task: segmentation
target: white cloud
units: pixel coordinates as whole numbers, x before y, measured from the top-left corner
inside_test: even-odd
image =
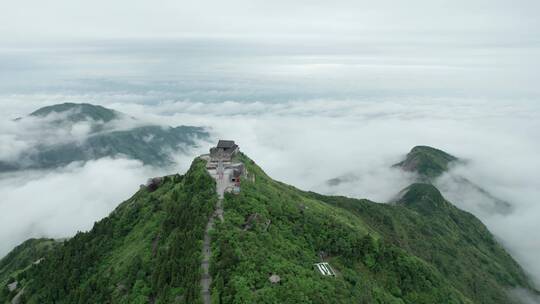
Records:
[[[501,218],[486,215],[471,202],[455,202],[479,216],[536,278],[540,278],[540,263],[534,260],[539,241],[528,237],[540,214],[536,204],[540,167],[536,158],[540,149],[540,88],[537,84],[540,68],[538,1],[530,0],[513,3],[504,0],[452,1],[415,0],[399,3],[395,1],[259,1],[237,0],[222,2],[204,0],[193,2],[166,0],[157,5],[146,0],[126,1],[21,0],[0,2],[0,38],[4,42],[0,56],[0,111],[6,121],[0,121],[0,159],[12,161],[22,152],[41,142],[56,142],[62,138],[84,138],[88,128],[83,124],[68,130],[41,130],[33,122],[22,128],[9,120],[46,105],[69,101],[107,105],[148,121],[169,125],[185,124],[211,126],[218,136],[237,140],[243,149],[273,177],[306,189],[338,193],[384,201],[406,184],[408,176],[386,167],[397,161],[414,145],[429,144],[471,161],[471,167],[455,169],[500,198],[516,204],[515,213]],[[109,175],[126,176],[126,182],[93,209],[92,196],[57,198],[62,203],[44,202],[55,210],[73,200],[89,208],[79,222],[87,228],[133,190],[127,185],[147,173],[146,169],[130,167],[123,159]],[[13,178],[0,180],[0,188],[16,200],[41,187],[60,188],[62,177],[71,176],[71,182],[83,191],[88,171],[100,161],[69,172],[56,172],[6,188]],[[16,234],[21,238],[38,231],[57,233],[52,222],[47,220],[48,208],[11,206],[13,210],[34,211],[35,227]],[[324,181],[345,174],[354,174],[359,180],[328,189]],[[62,222],[70,213],[59,213],[56,221]],[[74,231],[67,217],[64,232]],[[131,127],[123,122],[118,128]]]
[[[76,162],[51,170],[22,171],[0,174],[0,211],[0,257],[19,243],[30,237],[70,237],[77,231],[90,229],[94,222],[104,217],[120,203],[131,195],[150,177],[186,171],[195,155],[202,153],[201,149],[196,147],[184,149],[177,151],[166,151],[178,163],[168,168],[155,168],[143,165],[139,161],[122,158],[103,158],[86,162]],[[88,137],[93,126],[100,125],[107,131],[128,129],[148,123],[125,115],[107,123],[99,121],[68,122],[64,119],[71,113],[65,113],[54,113],[45,117],[25,116],[19,120],[5,119],[0,121],[0,160],[8,164],[27,164],[26,156],[41,147],[65,143],[77,144]]]
[[[522,289],[514,289],[510,291],[511,296],[512,295],[521,301],[520,303],[525,304],[536,304],[540,303],[540,297],[526,290]]]
[[[145,183],[148,177],[160,175],[165,172],[153,168],[145,167],[138,161],[123,159],[114,159],[106,158],[84,164],[74,163],[62,169],[46,172],[20,172],[0,179],[0,195],[2,199],[0,206],[0,255],[4,255],[16,245],[29,237],[49,237],[60,238],[73,236],[76,231],[85,231],[92,227],[93,222],[108,215],[117,205],[138,190],[139,185]]]
[[[27,142],[18,138],[16,134],[0,134],[0,145],[3,149],[0,149],[0,160],[11,162],[16,160],[21,153],[29,149],[31,145]]]
[[[505,213],[494,212],[493,201],[480,193],[476,189],[461,186],[446,174],[437,181],[437,185],[442,191],[444,196],[460,208],[468,211],[480,218],[483,222],[533,279],[540,287],[540,264],[537,257],[540,250],[540,242],[535,235],[535,231],[540,231],[540,206],[536,199],[540,194],[539,179],[540,161],[533,156],[536,152],[528,146],[533,142],[516,142],[513,138],[497,137],[502,143],[492,146],[491,138],[487,138],[485,142],[480,142],[477,151],[470,151],[474,154],[467,165],[455,167],[450,174],[463,176],[472,181],[495,197],[510,203],[512,207],[511,212]],[[509,143],[513,147],[508,150]]]
[[[538,20],[534,14],[538,9],[538,2],[529,0],[513,4],[501,0],[493,1],[438,1],[418,0],[401,3],[393,1],[355,1],[343,0],[330,3],[326,1],[262,1],[234,0],[221,3],[208,0],[202,0],[197,2],[164,0],[158,5],[151,1],[145,0],[130,1],[120,0],[113,2],[98,0],[92,2],[59,0],[46,1],[23,0],[16,2],[1,2],[0,7],[0,18],[4,21],[0,31],[0,37],[23,40],[44,37],[55,37],[75,39],[82,37],[101,38],[134,37],[167,37],[183,35],[198,36],[257,36],[269,39],[277,36],[294,37],[327,37],[379,35],[386,38],[403,39],[404,34],[431,33],[432,40],[445,39],[449,33],[457,32],[462,36],[476,34],[480,37],[496,35],[503,36],[509,31],[530,31],[538,28]],[[525,38],[524,32],[518,37]]]
[[[456,167],[453,173],[463,175],[495,196],[514,204],[514,212],[506,216],[484,213],[475,200],[462,200],[454,201],[458,206],[477,215],[536,280],[540,280],[540,269],[536,257],[540,244],[531,232],[539,229],[537,220],[540,215],[535,199],[538,195],[540,164],[536,156],[540,150],[540,136],[535,130],[540,129],[540,109],[537,103],[528,101],[514,102],[467,98],[388,98],[353,100],[329,100],[325,99],[272,102],[236,102],[163,101],[157,104],[129,103],[121,99],[112,101],[109,106],[145,121],[171,125],[179,124],[210,126],[216,138],[228,138],[236,140],[244,151],[274,178],[308,190],[386,201],[410,182],[410,176],[387,167],[401,160],[409,149],[420,144],[437,147],[469,161],[467,167]],[[14,202],[3,201],[14,213],[9,217],[14,219],[23,218],[24,227],[14,222],[6,231],[15,231],[16,238],[3,237],[13,244],[25,237],[38,234],[67,235],[77,229],[88,229],[92,223],[108,213],[118,203],[129,196],[151,173],[139,164],[124,160],[100,160],[78,169],[52,173],[27,181],[10,178],[0,182],[0,194]],[[326,180],[351,173],[357,180],[328,188]],[[32,195],[46,189],[54,189],[42,196],[45,200],[42,205],[35,203],[26,208],[22,201],[30,200]],[[85,206],[75,225],[70,217],[74,210],[69,203]],[[182,172],[189,163],[185,156],[179,155],[182,166],[172,170]],[[67,179],[78,191],[59,190]],[[444,194],[450,199],[456,198],[450,187]],[[121,185],[110,184],[109,176]],[[202,146],[196,153],[203,153],[207,147]]]
[[[128,130],[140,126],[148,125],[146,121],[137,120],[129,116],[121,115],[117,118],[108,122],[98,121],[91,119],[79,121],[70,121],[67,117],[74,111],[72,110],[59,113],[54,112],[44,117],[38,116],[30,116],[26,113],[22,115],[22,119],[6,119],[0,120],[0,128],[2,132],[0,135],[0,144],[2,148],[0,151],[0,161],[9,162],[13,163],[17,162],[21,163],[27,161],[24,157],[32,153],[40,147],[47,147],[62,144],[71,143],[75,144],[84,142],[86,139],[97,131],[101,132],[105,131],[108,132],[122,130]],[[156,124],[161,125],[158,121]],[[98,128],[102,126],[102,130]]]
[[[411,181],[411,176],[388,167],[401,160],[414,145],[430,145],[444,150],[468,161],[467,166],[456,166],[451,173],[467,178],[496,197],[513,204],[513,212],[507,215],[498,215],[481,208],[478,193],[457,193],[464,188],[452,187],[452,184],[440,184],[446,197],[461,208],[471,212],[481,219],[539,284],[540,280],[540,263],[536,260],[540,243],[531,232],[540,230],[539,222],[540,212],[536,199],[540,194],[540,162],[537,157],[540,147],[540,108],[536,102],[513,102],[450,98],[446,99],[419,98],[414,99],[380,100],[369,101],[335,100],[292,101],[279,103],[241,102],[206,103],[183,101],[149,105],[115,103],[115,107],[148,120],[161,120],[170,124],[181,123],[212,126],[218,137],[236,139],[243,150],[274,178],[307,190],[365,198],[381,202],[388,200]],[[324,183],[329,179],[347,174],[355,176],[353,181],[331,188]]]

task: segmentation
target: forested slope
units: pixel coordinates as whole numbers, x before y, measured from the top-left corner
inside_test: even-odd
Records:
[[[444,199],[436,188],[427,184],[415,184],[405,190],[399,202],[393,205],[340,197],[331,197],[301,191],[295,188],[272,180],[248,158],[241,156],[251,174],[250,181],[244,183],[239,196],[229,195],[225,201],[225,223],[217,227],[213,273],[216,278],[214,295],[222,303],[513,303],[514,299],[508,297],[506,291],[516,287],[531,288],[520,266],[503,250],[480,221],[470,214],[459,210]],[[322,276],[313,269],[313,264],[325,260],[339,273],[336,278]],[[268,279],[271,274],[278,274],[282,281],[278,284],[271,284]]]
[[[516,287],[534,292],[521,268],[503,249],[479,220],[446,201],[435,187],[429,184],[414,184],[404,190],[395,204],[380,204],[365,200],[326,196],[303,191],[271,179],[251,160],[241,153],[237,159],[244,162],[247,172],[239,195],[227,194],[224,200],[225,222],[216,221],[212,236],[213,255],[211,265],[213,303],[511,303],[519,303],[506,292]],[[9,293],[5,287],[0,295],[0,303],[8,301],[22,291],[22,303],[200,303],[200,253],[205,225],[216,203],[215,183],[206,171],[204,160],[196,159],[187,174],[165,177],[156,190],[142,189],[121,205],[108,217],[96,223],[93,229],[58,245],[38,264],[14,272],[11,279],[20,283],[17,289]],[[314,263],[328,262],[336,272],[336,276],[323,276],[314,267]],[[10,259],[18,259],[15,253]]]
[[[14,279],[19,282],[19,288],[9,293],[4,289],[0,297],[2,304],[23,289],[22,303],[148,303],[150,299],[155,303],[195,303],[200,299],[199,286],[199,263],[202,237],[206,223],[216,201],[214,181],[206,172],[203,161],[197,159],[184,177],[178,175],[165,177],[156,191],[150,192],[146,189],[140,190],[131,198],[119,206],[111,215],[96,223],[91,231],[84,233],[79,233],[46,256],[41,263],[32,266],[22,273],[16,273]]]

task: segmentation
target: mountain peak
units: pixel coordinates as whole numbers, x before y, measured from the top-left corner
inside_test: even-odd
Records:
[[[21,124],[21,128],[28,128],[28,137],[37,139],[30,148],[22,150],[17,159],[8,161],[0,160],[0,172],[14,171],[28,169],[51,169],[67,165],[73,162],[95,160],[105,157],[116,157],[129,158],[141,161],[146,165],[164,167],[176,164],[174,153],[179,152],[183,154],[190,153],[190,149],[197,147],[200,140],[207,140],[210,135],[203,127],[188,126],[182,125],[174,127],[150,123],[131,117],[124,113],[96,105],[84,103],[64,103],[43,107],[33,112],[27,117],[15,120]]]
[[[401,191],[398,196],[397,203],[400,204],[424,214],[430,214],[438,210],[441,210],[449,206],[439,190],[431,184],[427,183],[414,183]]]
[[[441,150],[427,146],[414,146],[404,160],[394,165],[394,167],[399,167],[406,171],[415,172],[419,174],[422,177],[428,180],[439,176],[448,170],[450,163],[458,160],[458,158]]]
[[[242,153],[234,153],[233,160],[216,147],[210,154],[196,158],[186,174],[155,179],[150,187],[143,187],[131,198],[121,204],[107,217],[96,223],[89,232],[81,232],[45,254],[33,255],[0,274],[0,280],[14,288],[0,290],[0,303],[8,302],[24,292],[26,303],[62,302],[67,303],[202,303],[203,296],[210,294],[212,299],[223,299],[222,303],[418,303],[514,303],[505,292],[506,288],[517,287],[532,290],[523,271],[497,243],[486,228],[475,217],[452,206],[433,185],[417,183],[405,189],[396,205],[380,204],[364,200],[306,192],[272,179],[252,160]],[[241,191],[229,193],[218,199],[219,188],[228,174],[213,175],[211,159],[207,156],[220,156],[217,165],[221,168],[232,160],[244,163],[245,175],[241,179]],[[335,275],[329,275],[314,265],[325,264]],[[275,275],[282,279],[278,284],[268,279]],[[18,262],[20,254],[14,253],[11,259]],[[38,264],[31,264],[36,258],[42,258]],[[206,285],[211,274],[211,286]]]
[[[30,116],[39,117],[46,117],[52,114],[63,115],[61,114],[67,115],[61,120],[66,120],[72,122],[77,122],[90,120],[108,122],[119,117],[120,113],[111,109],[106,108],[102,106],[85,103],[64,103],[43,107],[31,113]]]

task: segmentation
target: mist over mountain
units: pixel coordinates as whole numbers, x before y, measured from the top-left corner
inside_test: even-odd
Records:
[[[391,165],[406,159],[405,152],[412,146],[391,150],[381,146],[359,145],[360,150],[350,148],[348,137],[359,132],[365,139],[375,140],[373,136],[380,127],[377,123],[372,123],[372,127],[362,130],[352,128],[352,121],[356,121],[357,117],[369,117],[371,113],[365,112],[366,107],[362,105],[362,111],[355,113],[350,109],[360,109],[351,105],[347,111],[355,115],[350,119],[344,115],[342,124],[334,125],[330,122],[336,110],[329,110],[328,117],[320,116],[316,118],[298,116],[297,112],[306,111],[315,104],[295,104],[289,112],[284,112],[282,106],[276,105],[274,109],[256,120],[250,115],[259,115],[257,105],[250,105],[251,109],[229,104],[219,104],[210,108],[214,116],[204,119],[209,110],[195,103],[182,103],[160,106],[126,106],[126,113],[152,121],[188,121],[196,125],[210,125],[223,134],[236,134],[251,145],[244,146],[249,153],[261,158],[264,166],[268,166],[270,173],[292,184],[298,184],[305,188],[317,191],[317,181],[348,168],[357,168],[355,174],[361,176],[360,184],[356,186],[352,183],[339,185],[348,187],[338,189],[343,193],[362,198],[362,192],[350,192],[352,188],[369,194],[370,199],[374,194],[391,199],[403,188],[417,180],[414,172],[406,172]],[[83,168],[92,170],[82,176],[86,177],[81,181],[73,176],[46,188],[40,193],[47,193],[51,189],[62,189],[68,180],[84,184],[80,189],[88,188],[90,192],[107,194],[102,189],[112,190],[105,182],[116,180],[109,169],[123,163],[115,160],[104,164],[90,162]],[[503,245],[524,264],[527,272],[535,269],[534,254],[530,256],[520,254],[521,250],[516,253],[515,249],[525,244],[535,244],[526,239],[509,238],[504,233],[511,230],[499,230],[510,226],[501,226],[487,218],[486,222],[490,228],[495,227],[496,236],[504,235]],[[38,227],[43,233],[30,236],[69,236],[76,232],[69,229],[60,234],[50,227],[56,227],[65,214],[56,212],[54,224],[47,222],[41,214],[52,214],[37,209],[34,227]],[[131,185],[132,192],[151,175],[156,177],[157,173],[138,173],[134,175],[122,175],[122,180]],[[458,156],[466,155],[464,164],[470,168],[477,165],[479,160],[492,158],[474,157],[457,146],[447,150]],[[466,193],[462,193],[468,198],[464,200],[451,199],[453,203],[464,209],[479,202]],[[117,203],[125,198],[117,196],[115,203],[111,203],[109,209],[98,215],[93,215],[96,220],[104,216],[116,207]],[[51,205],[53,210],[64,210],[66,205],[72,204],[79,200],[77,195],[69,199],[64,206]],[[171,117],[160,114],[177,109],[185,109]],[[310,134],[303,133],[305,125],[318,132]],[[522,218],[521,213],[510,213],[508,219]],[[228,116],[219,115],[225,111],[245,113]],[[332,136],[338,130],[344,130],[343,138]],[[24,187],[18,192],[36,192],[32,188]],[[449,165],[451,171],[464,168],[460,165]],[[302,142],[294,141],[299,134],[304,134]],[[459,173],[471,180],[479,180],[468,174]],[[454,197],[452,192],[445,194],[443,190],[444,197]],[[332,162],[328,162],[329,155],[334,155]],[[409,129],[410,134],[417,134],[414,129]],[[514,239],[517,243],[506,243],[510,239]],[[25,239],[20,239],[6,250]],[[385,203],[386,199],[377,200],[373,200]],[[379,107],[369,111],[380,111]],[[479,133],[477,138],[486,137]],[[456,139],[447,138],[450,143]],[[82,201],[88,201],[85,194]],[[395,131],[389,129],[387,135]],[[320,187],[322,193],[328,191]],[[321,145],[321,138],[326,143]],[[520,211],[523,205],[518,205]],[[319,125],[325,127],[317,129]],[[484,218],[483,213],[478,213]],[[444,178],[444,174],[438,178]]]
[[[108,157],[115,157],[120,156],[141,161],[145,165],[163,167],[174,164],[173,153],[185,153],[201,141],[209,138],[209,133],[202,127],[181,126],[172,127],[148,124],[119,112],[100,106],[87,104],[64,103],[38,109],[26,117],[17,119],[12,126],[18,130],[13,136],[21,145],[25,144],[29,147],[16,151],[14,155],[5,156],[4,160],[0,159],[0,173],[4,172],[29,169],[49,169],[61,167],[74,162],[83,162]]]
[[[184,126],[171,127],[161,122],[148,122],[106,107],[85,103],[62,103],[42,107],[17,119],[1,120],[0,144],[0,194],[2,198],[0,220],[0,256],[5,254],[23,240],[32,237],[62,238],[81,230],[89,229],[94,221],[104,216],[114,209],[118,201],[124,199],[150,177],[178,171],[188,167],[192,157],[210,137],[208,130],[202,127]]]
[[[540,1],[478,0],[346,1],[161,0],[115,1],[29,0],[1,2],[0,10],[0,303],[188,303],[192,304],[243,303],[501,303],[540,304],[540,237],[540,157],[540,43]],[[206,154],[217,139],[226,139],[216,151],[224,153],[233,138],[243,151],[229,164]],[[219,199],[226,184],[233,193]],[[220,173],[234,177],[219,181]]]
[[[461,192],[460,200],[465,200],[466,196],[470,196],[468,200],[474,200],[477,206],[487,213],[504,215],[512,212],[512,205],[508,202],[498,198],[465,177],[450,172],[451,167],[459,165],[466,166],[467,162],[443,151],[429,146],[414,146],[406,156],[404,160],[392,165],[392,168],[398,168],[404,171],[414,173],[414,179],[419,182],[433,184],[445,191],[459,194]],[[331,187],[335,187],[345,183],[353,183],[358,182],[358,177],[352,173],[351,173],[327,180],[326,184]],[[443,177],[443,182],[438,178]]]
[[[64,124],[73,124],[81,122],[89,121],[93,124],[92,127],[96,127],[102,124],[107,123],[115,119],[118,119],[125,114],[100,106],[88,104],[63,103],[63,104],[54,105],[43,107],[31,113],[30,116],[45,118],[51,115],[57,115],[51,119],[50,122],[61,125]],[[95,132],[99,130],[93,129],[92,132]]]
[[[404,160],[392,166],[399,167],[404,170],[418,174],[419,179],[427,182],[431,181],[449,170],[449,166],[458,161],[458,158],[438,149],[426,146],[416,146],[407,154],[405,160]]]
[[[211,257],[212,298],[222,303],[255,303],[273,301],[284,303],[343,303],[353,301],[392,303],[522,303],[513,294],[514,289],[539,295],[521,268],[476,217],[455,207],[431,184],[415,183],[405,189],[396,204],[382,204],[339,196],[328,196],[303,191],[272,179],[244,154],[238,154],[234,160],[242,163],[246,169],[239,195],[227,193],[223,202],[224,222],[216,222],[212,235],[212,250],[217,253]],[[91,303],[109,301],[116,302],[195,303],[201,301],[200,280],[200,257],[204,228],[217,203],[216,183],[207,171],[207,161],[197,157],[186,175],[165,176],[155,188],[143,188],[132,197],[118,206],[109,216],[96,223],[89,232],[79,233],[67,241],[56,243],[49,240],[34,240],[21,245],[0,262],[0,281],[13,287],[3,289],[0,298],[3,302],[14,298],[27,304],[50,301]],[[329,264],[336,273],[335,277],[325,277],[312,266],[321,261]],[[271,274],[280,278],[278,283],[269,281]],[[32,252],[28,248],[48,248]]]

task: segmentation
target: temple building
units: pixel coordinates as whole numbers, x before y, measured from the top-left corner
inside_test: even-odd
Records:
[[[219,140],[217,146],[210,149],[210,159],[215,160],[230,161],[235,154],[239,151],[239,149],[238,145],[236,145],[234,141],[230,140]]]
[[[239,147],[233,140],[219,140],[217,146],[210,148],[210,153],[202,156],[207,162],[206,167],[210,174],[216,179],[217,183],[218,191],[227,192],[231,192],[236,194],[240,192],[241,183],[241,179],[247,177],[246,169],[243,163],[238,160],[233,160],[234,156],[239,152]]]

